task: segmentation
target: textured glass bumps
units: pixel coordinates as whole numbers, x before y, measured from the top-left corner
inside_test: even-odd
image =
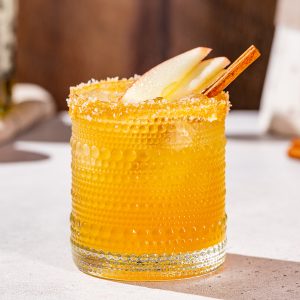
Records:
[[[224,121],[228,108],[227,94],[220,95],[220,99],[211,99],[200,96],[171,104],[162,99],[156,99],[140,106],[124,105],[117,101],[129,84],[131,80],[96,82],[71,89],[69,104],[72,121],[72,204],[71,222],[73,251],[75,260],[80,269],[93,275],[111,278],[135,280],[148,280],[179,278],[202,274],[216,268],[224,260],[224,246],[226,225],[225,204],[225,148]]]

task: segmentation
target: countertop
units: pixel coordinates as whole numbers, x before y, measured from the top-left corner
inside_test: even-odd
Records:
[[[261,136],[257,126],[257,114],[253,112],[233,112],[229,116],[227,124],[227,197],[228,235],[227,258],[224,266],[213,274],[197,278],[170,282],[155,282],[125,283],[99,279],[80,273],[72,262],[69,238],[69,215],[71,207],[70,186],[70,149],[68,144],[71,130],[68,116],[64,113],[51,120],[43,123],[17,138],[14,142],[0,147],[0,237],[0,299],[86,299],[90,300],[97,299],[225,299],[300,299],[300,161],[289,159],[285,153],[289,144],[289,139]]]

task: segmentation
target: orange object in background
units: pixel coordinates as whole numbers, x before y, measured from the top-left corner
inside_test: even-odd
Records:
[[[133,82],[129,80],[110,80],[81,85],[71,89],[69,104],[72,123],[72,195],[73,201],[71,218],[73,257],[78,267],[84,272],[101,277],[128,280],[159,280],[189,277],[209,272],[219,266],[224,260],[224,250],[226,235],[225,192],[225,142],[224,125],[229,105],[228,96],[225,92],[212,99],[202,95],[194,96],[191,100],[168,102],[160,98],[137,105],[124,105],[119,99]]]
[[[295,158],[300,159],[300,138],[298,139],[296,139],[292,140],[292,143],[289,149],[288,150],[288,154],[291,158]]]

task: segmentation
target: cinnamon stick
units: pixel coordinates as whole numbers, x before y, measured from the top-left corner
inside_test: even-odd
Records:
[[[295,139],[293,140],[291,145],[288,150],[288,154],[291,158],[295,158],[300,159],[300,137],[299,139]]]
[[[209,97],[217,96],[216,95],[218,94],[222,91],[232,82],[248,67],[260,56],[260,53],[258,49],[253,45],[252,45],[239,57],[226,69],[225,73],[203,93]]]

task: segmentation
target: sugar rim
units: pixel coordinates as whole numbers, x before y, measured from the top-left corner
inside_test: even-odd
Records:
[[[123,103],[120,99],[126,90],[140,77],[136,75],[128,79],[124,78],[120,79],[116,77],[100,81],[92,79],[86,83],[82,83],[74,87],[70,87],[70,94],[67,101],[71,118],[76,118],[85,119],[89,121],[103,119],[123,120],[136,119],[151,119],[161,117],[175,119],[190,118],[210,121],[221,120],[225,119],[230,107],[229,96],[227,92],[222,92],[216,96],[210,98],[202,94],[195,94],[182,98],[171,101],[160,97],[155,99],[146,100],[141,103]],[[92,95],[92,92],[99,89],[99,95]],[[115,92],[113,90],[115,85]]]

